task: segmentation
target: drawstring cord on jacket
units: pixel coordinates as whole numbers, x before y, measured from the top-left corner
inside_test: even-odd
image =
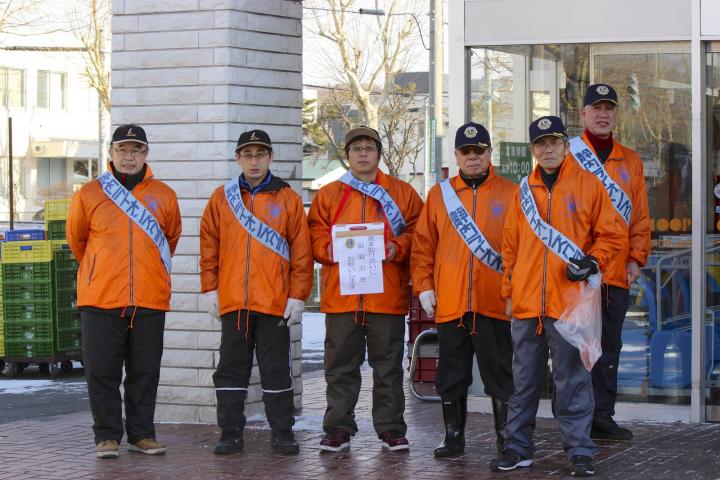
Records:
[[[538,336],[542,335],[543,331],[543,318],[540,316],[538,316],[538,325],[536,329],[536,336]]]
[[[355,311],[354,314],[354,321],[355,325],[358,325],[358,313],[360,313],[362,317],[362,320],[360,324],[363,327],[367,325],[366,320],[366,313],[363,309],[363,311]]]
[[[133,306],[133,311],[127,329],[129,330],[133,329],[134,325],[134,321],[135,315],[137,311],[137,306]],[[123,307],[121,311],[120,317],[122,318],[126,318],[126,313],[127,307]]]
[[[245,321],[246,325],[245,334],[245,340],[248,341],[249,337],[249,313],[250,313],[249,309],[246,310],[246,316]],[[241,325],[240,321],[242,309],[238,309],[238,311],[236,323],[236,328],[239,333],[240,330],[240,325]]]
[[[476,329],[476,320],[477,312],[473,312],[472,323],[472,331],[471,329],[470,335],[478,335],[478,333]]]

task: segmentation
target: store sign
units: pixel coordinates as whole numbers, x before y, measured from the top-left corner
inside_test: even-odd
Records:
[[[517,184],[522,178],[530,173],[532,169],[532,160],[527,143],[517,142],[499,142],[500,156],[500,175],[510,180]]]

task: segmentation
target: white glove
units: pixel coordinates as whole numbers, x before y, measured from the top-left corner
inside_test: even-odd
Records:
[[[428,317],[432,317],[434,315],[436,303],[436,296],[434,290],[428,290],[420,293],[419,298],[420,303],[423,309],[426,313]]]
[[[302,317],[302,313],[304,309],[305,303],[301,300],[292,298],[288,298],[286,308],[283,316],[287,321],[287,326],[289,327],[293,325],[301,322]]]
[[[220,316],[218,306],[218,297],[217,290],[213,290],[205,293],[204,295],[208,313],[213,317],[218,320],[220,320]]]

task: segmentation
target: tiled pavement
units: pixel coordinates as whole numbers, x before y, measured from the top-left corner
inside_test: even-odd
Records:
[[[120,458],[115,460],[95,459],[90,417],[87,412],[5,424],[0,427],[0,479],[162,479],[303,479],[374,478],[386,480],[415,479],[500,479],[561,478],[567,475],[567,461],[559,445],[559,436],[554,420],[539,420],[536,435],[538,446],[534,467],[514,472],[492,474],[486,465],[495,455],[491,415],[469,414],[466,454],[456,460],[433,459],[432,452],[443,433],[439,403],[420,402],[408,395],[406,415],[411,451],[404,453],[383,452],[372,428],[370,378],[366,371],[365,381],[356,413],[361,431],[353,438],[351,452],[342,454],[329,454],[318,450],[324,401],[324,382],[321,375],[305,379],[303,409],[295,429],[302,448],[298,456],[286,456],[270,453],[269,432],[263,421],[250,422],[245,434],[245,452],[219,458],[211,453],[218,434],[216,425],[158,424],[158,438],[170,446],[167,456],[154,457],[128,452],[125,445],[121,445]],[[672,480],[699,478],[720,478],[720,425],[654,424],[630,424],[636,435],[631,442],[608,442],[601,444],[596,461],[597,478]]]

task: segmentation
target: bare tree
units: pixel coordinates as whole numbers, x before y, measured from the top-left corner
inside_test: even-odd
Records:
[[[405,164],[414,165],[422,149],[423,139],[418,133],[418,125],[424,122],[424,110],[418,108],[414,85],[398,86],[394,81],[398,73],[406,71],[411,63],[419,32],[412,15],[418,4],[415,0],[389,0],[384,3],[385,15],[370,18],[358,15],[358,6],[354,0],[316,0],[306,2],[313,22],[314,33],[325,40],[326,62],[334,72],[334,82],[318,100],[317,128],[324,134],[330,160],[337,159],[344,163],[343,146],[339,140],[343,131],[362,123],[381,131],[388,145],[383,152],[383,160],[391,175],[397,176]]]

